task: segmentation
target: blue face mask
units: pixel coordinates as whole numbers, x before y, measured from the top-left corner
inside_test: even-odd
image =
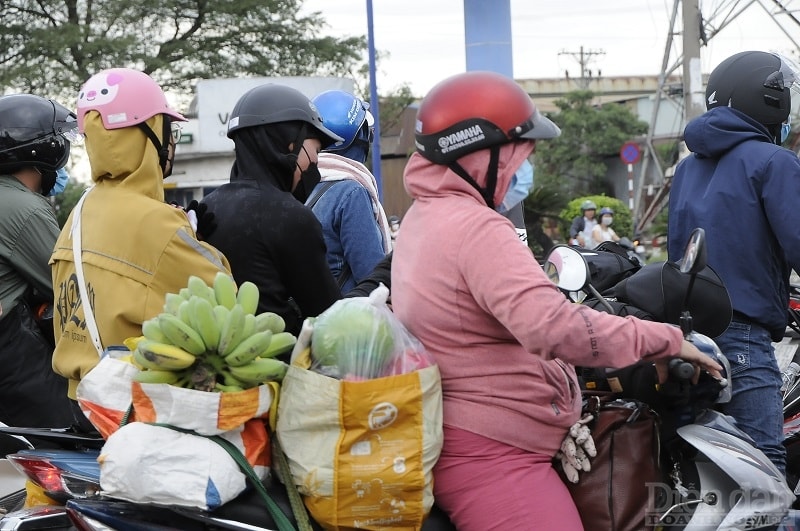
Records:
[[[791,131],[791,126],[790,121],[788,118],[787,121],[782,124],[781,127],[780,140],[780,144],[782,144],[787,140],[789,135]]]
[[[529,194],[533,186],[534,170],[533,165],[526,159],[517,170],[512,178],[510,186],[501,203],[496,209],[500,213],[506,212],[525,199]]]
[[[67,183],[69,179],[69,176],[65,168],[62,167],[56,171],[56,180],[54,186],[48,194],[48,196],[53,196],[57,195],[61,193],[65,190]]]

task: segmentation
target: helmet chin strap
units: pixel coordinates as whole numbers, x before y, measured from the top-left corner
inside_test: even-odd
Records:
[[[145,122],[141,122],[136,124],[146,135],[156,148],[159,158],[159,164],[163,172],[166,171],[166,167],[169,157],[169,142],[162,142]],[[165,114],[162,118],[164,139],[168,140],[171,134],[170,129],[170,120]]]
[[[490,148],[490,158],[487,170],[487,184],[486,188],[481,188],[478,184],[457,161],[450,163],[448,167],[457,174],[479,192],[489,208],[495,210],[494,196],[496,189],[499,164],[500,145],[495,145]]]

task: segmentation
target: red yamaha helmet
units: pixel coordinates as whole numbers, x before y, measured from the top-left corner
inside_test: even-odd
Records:
[[[416,149],[423,157],[437,164],[448,164],[469,153],[493,146],[524,139],[540,139],[557,137],[561,134],[558,126],[539,112],[526,92],[513,80],[500,74],[484,71],[472,71],[453,76],[442,81],[432,88],[422,101],[418,112],[415,131]]]

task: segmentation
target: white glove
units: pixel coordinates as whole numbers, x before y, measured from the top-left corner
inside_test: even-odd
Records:
[[[596,448],[589,429],[586,425],[595,417],[590,414],[585,416],[577,422],[571,426],[555,457],[561,461],[562,468],[568,480],[572,483],[577,483],[579,478],[579,471],[587,472],[591,470],[590,457],[596,456]]]
[[[196,212],[194,210],[190,210],[186,212],[186,214],[192,228],[196,233],[197,231],[197,222],[198,224],[197,216]]]

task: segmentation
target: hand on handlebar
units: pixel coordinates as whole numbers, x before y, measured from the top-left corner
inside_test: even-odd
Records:
[[[717,380],[721,380],[723,377],[721,373],[722,367],[715,361],[703,353],[694,345],[690,341],[683,340],[680,352],[677,357],[684,361],[692,364],[695,368],[695,372],[692,378],[692,383],[697,383],[701,370],[707,371],[711,376]],[[655,362],[659,383],[664,383],[667,379],[670,369],[670,362],[677,358],[665,358]],[[675,368],[680,371],[680,366]]]

